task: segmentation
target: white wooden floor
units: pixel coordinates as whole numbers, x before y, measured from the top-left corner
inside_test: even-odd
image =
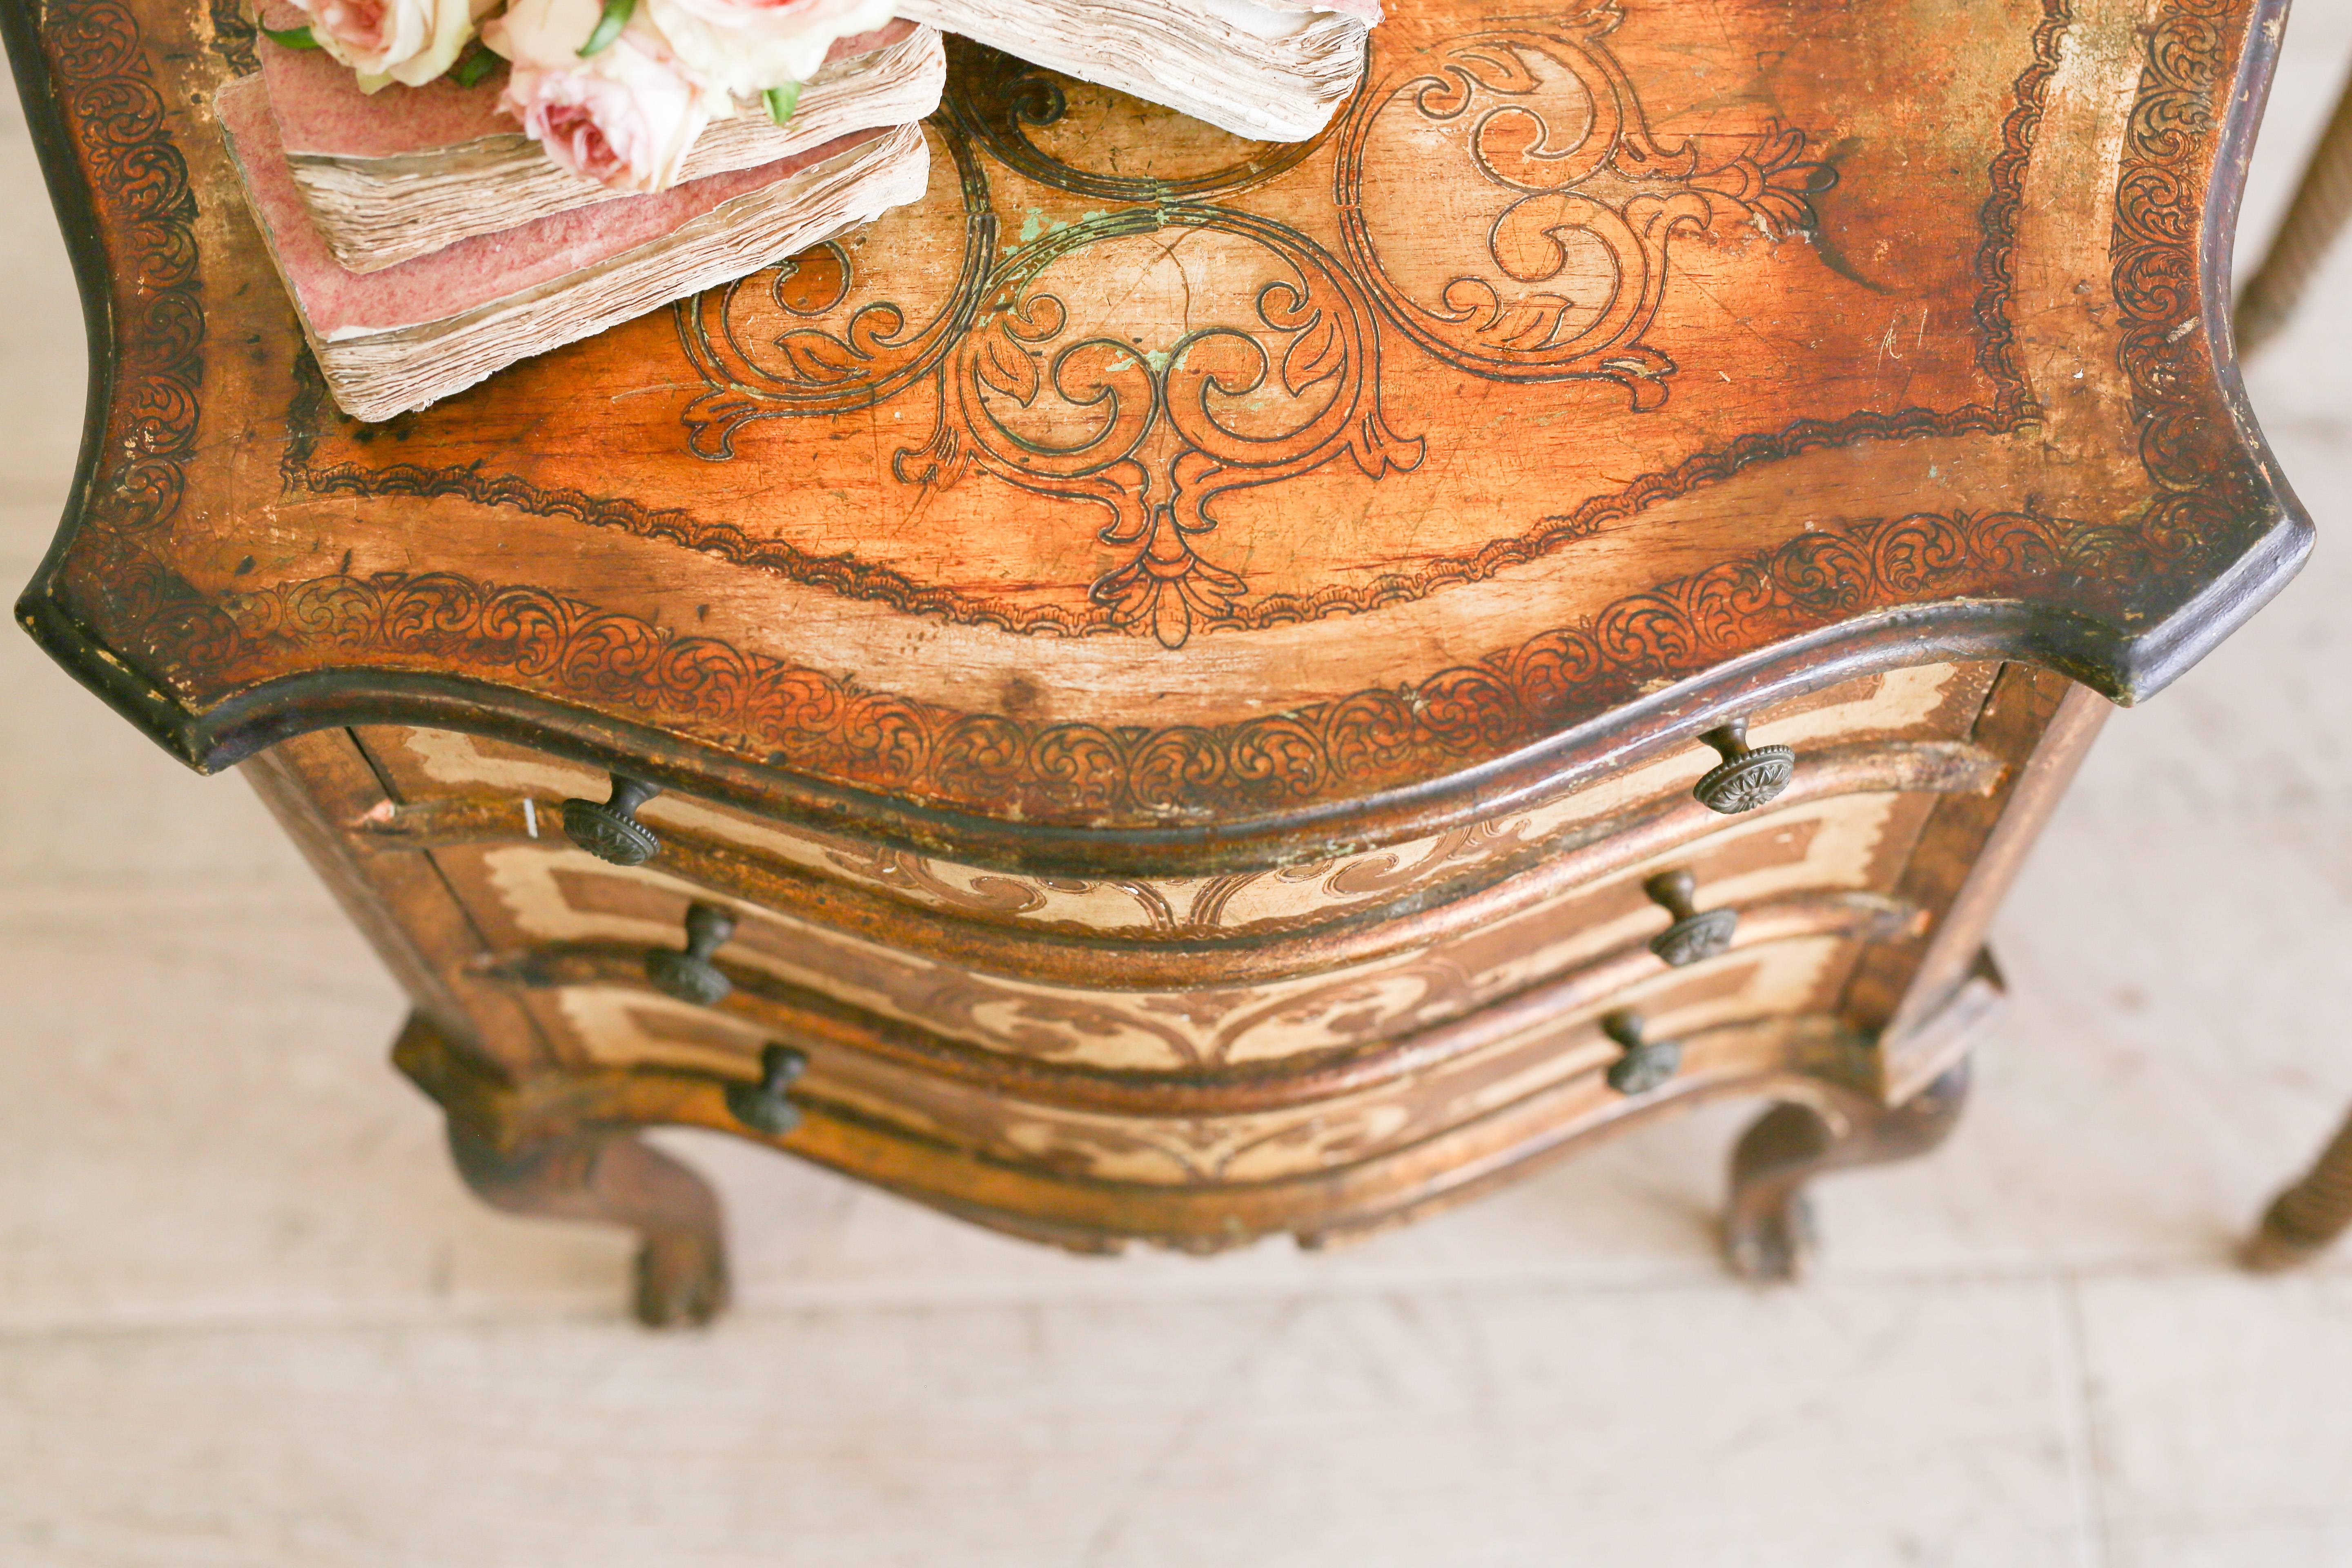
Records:
[[[2270,612],[2150,708],[2116,720],[2015,896],[2000,933],[2019,1005],[1982,1055],[1979,1099],[1950,1147],[1931,1161],[1824,1187],[1825,1268],[1804,1289],[1757,1295],[1726,1281],[1709,1252],[1720,1162],[1744,1108],[1659,1127],[1475,1208],[1347,1253],[1086,1261],[1022,1247],[719,1139],[674,1139],[722,1184],[738,1231],[742,1306],[709,1334],[651,1337],[623,1321],[623,1242],[492,1215],[459,1191],[429,1109],[383,1061],[402,1006],[391,985],[240,784],[184,774],[10,632],[0,637],[0,1555],[4,1568],[1500,1568],[1967,1564],[2003,1568],[2341,1568],[2352,1547],[2352,1255],[2300,1278],[2254,1282],[2227,1266],[2231,1242],[2352,1100],[2343,986],[2352,910],[2352,566],[2333,542]],[[0,584],[26,580],[55,521],[78,440],[83,363],[77,307],[12,100],[0,142]],[[2250,377],[2280,458],[2326,530],[2352,520],[2352,252],[2344,254],[2301,328]],[[2248,207],[2251,233],[2266,228],[2352,53],[2352,5],[2304,0]]]

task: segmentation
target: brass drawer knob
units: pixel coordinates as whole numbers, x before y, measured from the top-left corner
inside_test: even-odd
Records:
[[[773,1136],[786,1135],[800,1125],[803,1112],[789,1099],[790,1087],[803,1074],[809,1063],[803,1053],[782,1044],[770,1043],[761,1053],[761,1077],[756,1084],[730,1080],[725,1090],[726,1102],[736,1118],[754,1131]]]
[[[1620,1009],[1602,1016],[1601,1029],[1622,1047],[1624,1053],[1607,1069],[1606,1080],[1612,1089],[1629,1097],[1647,1092],[1667,1082],[1679,1068],[1683,1047],[1676,1041],[1657,1041],[1645,1038],[1645,1022],[1640,1012]]]
[[[610,799],[601,803],[580,798],[566,799],[561,811],[564,833],[575,846],[609,862],[630,867],[640,865],[660,852],[660,839],[635,818],[635,812],[661,790],[657,784],[616,773],[611,774]]]
[[[1701,734],[1698,740],[1715,749],[1724,761],[1703,775],[1694,787],[1694,796],[1711,810],[1728,815],[1752,810],[1774,799],[1790,783],[1795,764],[1795,752],[1782,744],[1751,748],[1747,743],[1748,721],[1743,718]]]
[[[1728,908],[1700,911],[1695,908],[1696,879],[1690,870],[1680,868],[1656,873],[1643,883],[1644,893],[1672,916],[1674,923],[1649,942],[1650,951],[1671,966],[1684,966],[1717,956],[1727,949],[1737,930],[1737,913]]]
[[[682,952],[658,948],[646,952],[645,973],[656,988],[679,1000],[701,1006],[714,1006],[725,999],[731,988],[730,980],[710,960],[718,948],[732,936],[737,921],[725,909],[698,901],[690,906],[685,918],[686,943]]]

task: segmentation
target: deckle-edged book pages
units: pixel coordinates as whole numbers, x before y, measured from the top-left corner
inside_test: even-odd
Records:
[[[456,243],[590,203],[629,196],[564,170],[496,105],[506,76],[502,68],[468,89],[446,77],[424,86],[363,93],[351,70],[320,51],[263,46],[263,76],[296,186],[336,260],[352,271],[375,271]],[[781,128],[756,104],[704,130],[685,161],[681,183],[776,162],[853,132],[919,121],[937,109],[945,80],[945,58],[938,34],[929,26],[896,20],[881,29],[835,42],[824,68],[806,84],[788,121]],[[301,14],[281,5],[268,17],[271,26],[299,25]]]
[[[1354,89],[1364,69],[1368,28],[1382,19],[1378,0],[898,0],[898,15],[968,37],[1026,60],[1178,110],[1245,137],[1283,142],[1305,141],[1320,132]]]
[[[666,191],[573,208],[454,245],[381,271],[356,274],[337,264],[293,184],[262,79],[250,76],[223,87],[215,102],[254,213],[336,404],[354,417],[373,422],[426,406],[521,359],[584,338],[688,294],[740,278],[921,197],[928,183],[929,154],[919,125],[856,132],[768,164],[714,175]]]

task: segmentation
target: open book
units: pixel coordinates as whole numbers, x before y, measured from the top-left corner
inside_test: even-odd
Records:
[[[898,0],[898,15],[975,39],[1019,58],[1185,112],[1243,136],[1286,142],[1305,140],[1319,132],[1353,90],[1364,68],[1367,29],[1382,19],[1378,0]]]

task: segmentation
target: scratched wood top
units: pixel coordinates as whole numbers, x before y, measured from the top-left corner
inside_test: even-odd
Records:
[[[77,500],[20,614],[52,650],[184,757],[216,767],[285,732],[357,719],[409,718],[496,731],[791,811],[1001,858],[1286,854],[1303,842],[1388,837],[1548,788],[1790,688],[1956,652],[2033,658],[2124,699],[2151,691],[2253,609],[2301,559],[2309,534],[2236,394],[2223,321],[2227,216],[2282,8],[2242,0],[1995,0],[1964,8],[1884,0],[1643,0],[1528,18],[1504,0],[1406,0],[1375,36],[1365,89],[1318,141],[1265,145],[958,43],[927,198],[856,236],[510,370],[425,412],[369,427],[332,410],[248,222],[205,102],[257,46],[224,0],[213,17],[160,0],[11,0],[9,39],[100,321],[99,404]]]

